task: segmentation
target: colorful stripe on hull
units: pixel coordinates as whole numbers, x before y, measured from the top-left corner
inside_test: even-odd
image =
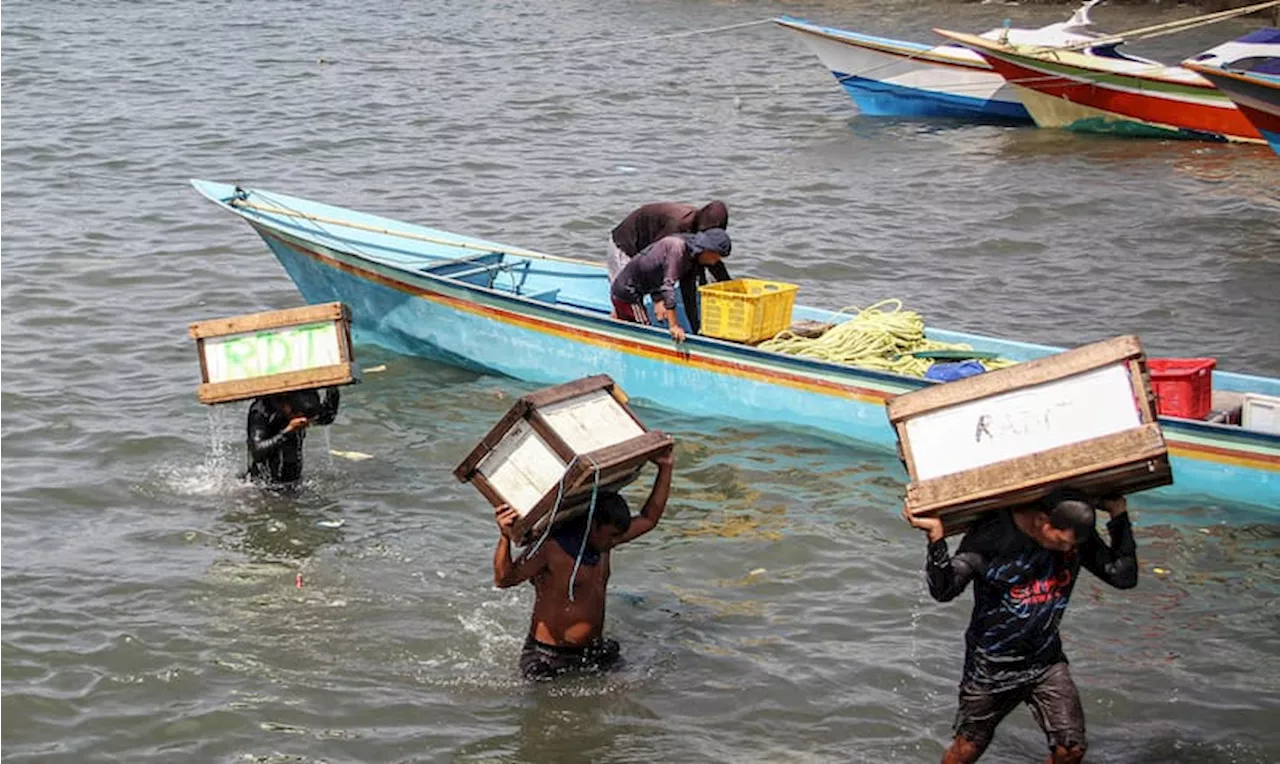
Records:
[[[1188,62],[1187,67],[1205,77],[1230,98],[1276,153],[1280,155],[1280,76],[1220,69]]]
[[[938,31],[971,47],[1011,84],[1019,87],[1025,105],[1039,126],[1089,131],[1094,125],[1103,132],[1117,132],[1117,125],[1133,124],[1134,134],[1145,134],[1136,127],[1150,128],[1153,135],[1203,139],[1261,142],[1261,135],[1228,98],[1203,79],[1183,70],[1184,78],[1171,78],[1090,68],[1066,62],[1084,61],[1091,57],[1065,53],[1057,60],[1019,54],[995,43],[974,36]],[[1027,99],[1027,90],[1061,101],[1065,104],[1050,107],[1045,99]],[[1081,115],[1080,108],[1090,110],[1085,117]]]

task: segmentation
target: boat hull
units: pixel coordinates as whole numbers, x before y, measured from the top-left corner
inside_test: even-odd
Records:
[[[1188,64],[1188,67],[1210,80],[1216,87],[1230,98],[1276,153],[1280,156],[1280,77],[1222,70]]]
[[[778,24],[797,35],[832,73],[863,114],[871,116],[960,119],[971,121],[1029,124],[1033,121],[1012,88],[979,57],[962,48],[932,48],[926,45],[859,34],[792,20],[777,20]]]
[[[1064,53],[1042,56],[1025,55],[976,36],[947,32],[947,36],[967,44],[986,59],[990,66],[1016,88],[1024,105],[1038,126],[1075,131],[1218,141],[1262,142],[1262,136],[1230,99],[1213,87],[1211,83],[1184,70],[1177,76],[1178,67],[1163,67],[1163,72],[1139,73],[1106,69],[1103,57]],[[1093,65],[1080,65],[1087,60]]]
[[[427,263],[470,253],[435,246],[431,256],[407,259],[408,245],[389,236],[363,234],[319,235],[315,229],[270,219],[227,204],[233,187],[199,182],[196,186],[211,199],[245,219],[262,236],[308,303],[343,301],[351,307],[355,337],[395,351],[540,384],[554,384],[607,372],[634,398],[658,407],[699,416],[803,429],[890,454],[896,450],[896,435],[887,420],[884,403],[892,397],[933,383],[923,380],[781,355],[738,344],[694,336],[677,348],[661,329],[609,319],[603,300],[588,311],[434,274]],[[1273,509],[1280,505],[1280,436],[1185,420],[1161,418],[1176,483],[1156,491],[1175,500],[1248,504]],[[543,272],[564,273],[562,294],[579,300],[596,292],[604,270],[590,264],[540,263]],[[991,344],[1006,357],[1024,360],[1055,352],[1050,348],[930,329],[939,340]],[[287,197],[289,207],[318,215],[349,214],[352,220],[405,230],[432,231]],[[1215,376],[1217,387],[1280,394],[1280,380],[1222,373]],[[799,317],[833,320],[833,314],[797,305]]]

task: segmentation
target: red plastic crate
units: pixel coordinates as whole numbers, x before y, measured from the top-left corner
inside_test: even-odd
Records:
[[[1212,372],[1216,365],[1216,358],[1173,359],[1151,358],[1147,363],[1153,390],[1157,399],[1157,411],[1161,415],[1203,420],[1211,410],[1212,386]]]

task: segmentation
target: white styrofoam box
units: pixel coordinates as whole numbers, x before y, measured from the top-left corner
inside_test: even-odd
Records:
[[[1266,395],[1255,393],[1248,393],[1243,396],[1241,418],[1241,425],[1245,428],[1273,434],[1280,434],[1280,397]]]
[[[562,479],[567,465],[526,420],[520,420],[503,437],[494,449],[480,462],[477,469],[507,501],[508,505],[522,517],[528,514],[541,498]]]
[[[575,453],[583,454],[621,443],[644,434],[643,430],[608,390],[599,390],[592,393],[545,406],[538,409],[553,431],[563,439]]]
[[[914,479],[922,481],[1112,434],[1142,426],[1127,363],[1119,363],[1080,374],[960,404],[910,419],[905,424],[917,473]]]

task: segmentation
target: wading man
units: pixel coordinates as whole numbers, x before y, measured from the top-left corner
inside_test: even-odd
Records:
[[[336,417],[340,401],[339,389],[335,386],[324,389],[323,402],[317,390],[304,390],[263,397],[254,400],[248,411],[246,434],[249,462],[248,477],[256,481],[273,484],[288,484],[300,480],[303,466],[303,445],[306,429],[311,425],[330,425]]]
[[[944,764],[974,763],[988,747],[998,723],[1019,704],[1026,703],[1047,738],[1052,764],[1074,764],[1082,760],[1086,747],[1084,715],[1078,691],[1070,675],[1058,631],[1081,566],[1111,586],[1127,590],[1137,584],[1136,549],[1123,497],[1104,498],[1100,505],[1109,515],[1109,546],[1096,531],[1094,506],[1083,494],[1059,490],[1039,504],[990,513],[967,532],[953,557],[949,553],[939,518],[913,518],[904,510],[908,523],[928,533],[927,581],[932,598],[943,603],[954,599],[972,581],[975,603],[966,636],[966,656],[952,743],[942,759]]]
[[[600,492],[588,527],[588,513],[556,525],[545,543],[534,549],[532,554],[513,561],[510,535],[518,513],[504,505],[495,511],[500,534],[493,562],[495,585],[504,589],[530,580],[535,588],[535,598],[529,633],[520,658],[521,671],[528,680],[547,680],[568,672],[608,670],[619,658],[619,643],[603,637],[606,590],[611,571],[611,550],[652,530],[663,515],[671,487],[673,456],[671,448],[652,458],[658,469],[653,488],[639,515],[633,517],[624,499],[613,491]]]

